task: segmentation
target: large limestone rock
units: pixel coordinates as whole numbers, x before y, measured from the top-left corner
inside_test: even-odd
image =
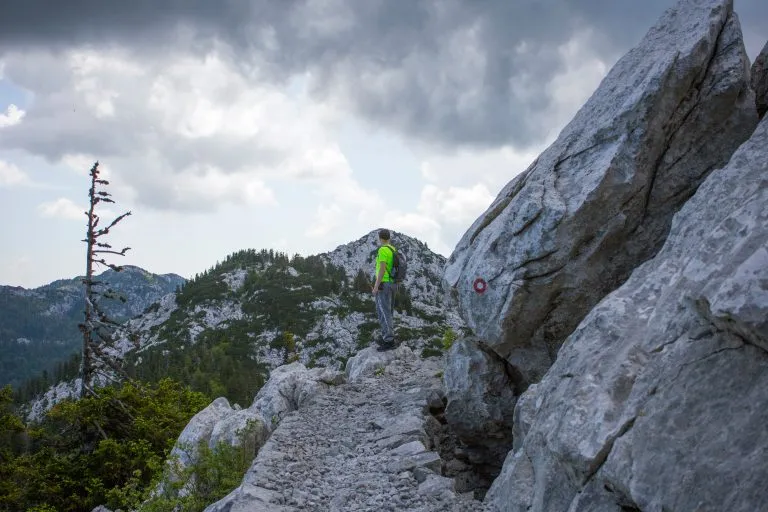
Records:
[[[193,417],[181,433],[171,452],[171,458],[177,459],[180,464],[185,467],[193,463],[197,458],[197,453],[199,442],[209,442],[214,429],[218,423],[234,413],[235,411],[230,405],[227,399],[223,397],[219,397],[208,406]]]
[[[320,367],[309,370],[302,364],[297,361],[274,369],[270,374],[269,380],[259,391],[249,409],[257,411],[264,417],[270,428],[275,428],[286,414],[297,409],[318,393],[327,389],[328,385],[319,379],[326,376],[326,370]]]
[[[564,344],[554,365],[533,391],[533,398],[520,397],[516,413],[526,418],[515,426],[517,450],[509,455],[501,474],[486,495],[491,510],[516,511],[654,510],[750,512],[764,509],[768,499],[768,331],[768,117],[724,168],[713,172],[674,219],[668,240],[657,256],[634,271],[628,281],[594,308]]]
[[[449,261],[444,278],[454,291],[463,315],[476,334],[520,370],[528,383],[538,381],[554,360],[561,343],[600,299],[623,283],[636,266],[656,254],[667,235],[671,218],[712,170],[725,164],[735,149],[750,136],[757,122],[754,99],[749,82],[749,65],[731,0],[685,0],[666,12],[637,47],[620,60],[558,138],[523,174],[511,181],[463,237]],[[483,294],[472,289],[476,278],[488,282]]]
[[[374,347],[369,347],[360,351],[347,361],[345,369],[346,380],[351,383],[360,381],[361,379],[373,377],[377,371],[382,371],[387,366],[398,359],[411,360],[415,358],[413,352],[406,346],[403,345],[393,350],[380,352]]]
[[[257,394],[252,405],[247,409],[242,410],[231,407],[227,399],[223,397],[218,398],[192,418],[180,435],[171,453],[171,458],[177,461],[181,468],[188,467],[196,461],[198,447],[201,442],[212,448],[221,442],[236,446],[243,442],[257,450],[264,445],[273,430],[286,414],[298,409],[314,396],[328,388],[327,382],[336,383],[342,382],[343,374],[330,369],[321,368],[309,369],[297,362],[287,365],[281,366],[273,370],[268,381]]]
[[[752,87],[756,95],[756,103],[759,117],[762,118],[768,110],[768,42],[764,47],[753,64],[751,72],[752,78]]]
[[[513,413],[518,394],[524,390],[517,389],[515,372],[506,361],[491,351],[484,349],[478,341],[473,339],[463,339],[453,344],[449,353],[444,374],[444,383],[447,402],[445,416],[456,434],[466,446],[469,461],[492,480],[498,473],[511,446],[513,422]]]

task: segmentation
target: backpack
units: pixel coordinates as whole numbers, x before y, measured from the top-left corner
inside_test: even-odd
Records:
[[[393,267],[390,273],[390,277],[397,285],[404,281],[407,271],[408,264],[406,255],[390,246],[384,245],[392,251],[393,255]]]

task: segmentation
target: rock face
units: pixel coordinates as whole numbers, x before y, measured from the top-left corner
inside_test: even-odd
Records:
[[[537,382],[554,360],[561,343],[600,299],[623,283],[637,265],[653,256],[663,244],[673,215],[713,169],[723,166],[736,148],[751,135],[757,121],[754,99],[749,82],[749,65],[731,0],[685,0],[666,12],[639,45],[619,61],[560,136],[523,174],[511,181],[463,237],[449,261],[444,279],[454,289],[463,317],[478,336],[520,371],[527,382]],[[473,288],[477,278],[488,283],[483,294]]]
[[[500,470],[511,445],[513,422],[513,413],[518,394],[524,390],[517,389],[514,369],[500,357],[491,351],[483,348],[476,340],[465,339],[454,343],[449,353],[445,370],[444,379],[447,402],[445,416],[456,434],[467,448],[467,458],[474,466],[488,487]]]
[[[753,64],[751,72],[752,83],[752,87],[756,95],[756,103],[759,117],[762,118],[768,110],[768,42],[764,47]]]
[[[768,504],[768,466],[764,463],[768,454],[768,218],[768,119],[763,120],[749,141],[738,150],[725,168],[713,172],[674,218],[669,237],[658,255],[635,270],[629,280],[594,308],[564,344],[546,377],[518,401],[516,428],[516,451],[509,455],[502,472],[486,496],[491,509],[507,511],[658,510],[692,511],[701,510],[755,511]]]

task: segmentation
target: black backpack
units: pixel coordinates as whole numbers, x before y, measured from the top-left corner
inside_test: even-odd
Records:
[[[397,284],[402,283],[405,279],[408,264],[406,255],[395,249],[392,246],[384,245],[392,251],[393,255],[393,267],[389,277]]]

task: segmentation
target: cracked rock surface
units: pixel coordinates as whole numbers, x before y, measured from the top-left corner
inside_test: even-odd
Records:
[[[768,111],[768,42],[766,44],[752,65],[751,74],[752,87],[756,96],[756,102],[758,113],[761,119]]]
[[[241,485],[226,497],[207,508],[206,512],[268,511],[277,512],[326,510],[331,511],[483,511],[483,505],[468,494],[456,493],[453,479],[440,475],[443,464],[429,423],[438,422],[429,412],[437,389],[441,386],[439,378],[440,362],[435,359],[419,360],[405,347],[383,357],[371,348],[360,353],[348,369],[355,377],[354,382],[334,386],[311,397],[295,411],[288,413],[259,452]],[[366,364],[367,358],[377,363]]]
[[[675,217],[666,243],[658,255],[635,270],[629,280],[595,307],[566,341],[546,377],[519,398],[515,413],[515,451],[509,454],[502,472],[488,492],[486,503],[493,511],[599,511],[649,510],[750,512],[763,509],[768,500],[768,406],[768,146],[768,118],[764,118],[750,139],[738,149],[727,166],[712,173]]]
[[[640,43],[618,62],[554,143],[522,174],[509,183],[463,237],[448,263],[445,278],[454,291],[462,314],[476,335],[521,372],[527,383],[537,382],[552,364],[563,341],[601,299],[627,279],[634,268],[655,255],[665,241],[672,217],[713,169],[724,166],[737,147],[749,137],[757,123],[756,105],[749,81],[749,64],[732,0],[684,0],[666,12]],[[473,288],[477,278],[488,283],[482,294]]]

